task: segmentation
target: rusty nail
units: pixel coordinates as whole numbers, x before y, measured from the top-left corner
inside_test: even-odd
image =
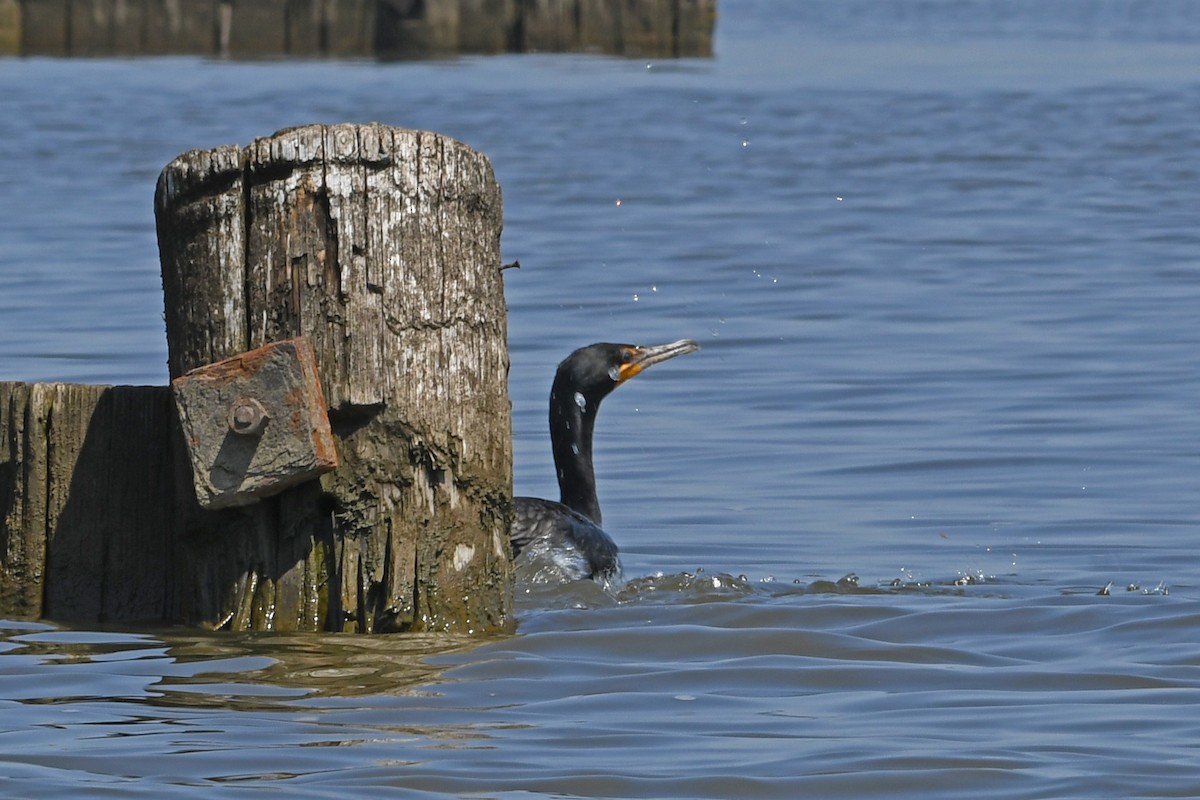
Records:
[[[231,405],[228,418],[228,424],[231,431],[237,434],[251,436],[260,435],[270,418],[266,411],[260,402],[253,398],[240,398]]]

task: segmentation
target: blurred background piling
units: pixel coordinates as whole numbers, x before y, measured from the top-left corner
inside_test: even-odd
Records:
[[[88,57],[184,54],[247,58],[376,57],[386,59],[441,57],[463,54],[519,52],[588,52],[644,57],[711,57],[717,0],[0,0],[0,55]]]

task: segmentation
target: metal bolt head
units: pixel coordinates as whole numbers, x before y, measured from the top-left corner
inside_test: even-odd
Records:
[[[228,424],[231,431],[236,434],[250,436],[256,436],[261,434],[270,418],[263,406],[257,399],[247,397],[236,400],[230,407],[228,418]]]

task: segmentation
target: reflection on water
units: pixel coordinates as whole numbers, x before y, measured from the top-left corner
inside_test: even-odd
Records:
[[[214,661],[256,659],[265,662],[253,674],[253,682],[291,689],[310,697],[380,695],[408,692],[417,687],[428,687],[436,683],[440,669],[430,661],[431,657],[465,652],[480,645],[479,637],[425,634],[369,637],[335,635],[295,636],[256,635],[237,637],[231,643],[227,638],[208,636],[184,637],[172,634],[170,654],[180,662],[208,666],[205,672],[164,682],[160,687],[167,692],[208,692],[213,676],[210,670]],[[243,672],[235,668],[230,674]]]
[[[1200,367],[1199,191],[1200,5],[1187,0],[946,3],[722,0],[716,59],[670,64],[543,56],[424,64],[15,61],[0,62],[0,300],[0,378],[165,382],[165,354],[150,195],[158,169],[184,149],[249,140],[290,124],[375,120],[443,131],[489,154],[504,190],[506,275],[517,493],[554,497],[545,403],[554,366],[576,345],[702,337],[703,356],[624,388],[607,401],[596,430],[597,481],[607,529],[623,550],[624,584],[556,584],[522,573],[517,636],[485,640],[94,630],[6,622],[0,631],[0,797],[504,797],[712,797],[1061,798],[1200,796],[1195,744],[1200,738],[1200,576],[1196,564]]]
[[[36,624],[5,623],[2,651],[9,657],[0,663],[7,697],[14,700],[12,679],[19,673],[44,678],[64,674],[57,667],[93,667],[97,674],[109,677],[123,671],[129,682],[118,692],[108,683],[70,680],[59,683],[61,693],[46,693],[44,685],[32,701],[70,703],[91,700],[142,699],[157,706],[213,707],[234,709],[279,708],[277,702],[301,697],[379,695],[405,692],[435,683],[439,670],[429,658],[468,651],[481,643],[477,637],[423,634],[401,636],[301,635],[266,633],[225,635],[178,629],[132,633],[128,631],[75,631]]]
[[[6,623],[0,641],[0,698],[7,730],[0,733],[0,794],[24,797],[70,797],[119,786],[126,797],[270,788],[297,797],[344,797],[352,787],[372,795],[586,796],[787,797],[821,795],[955,797],[983,764],[1002,770],[1007,779],[971,790],[983,797],[1023,797],[1047,768],[1063,774],[1060,796],[1102,796],[1070,788],[1126,786],[1147,776],[1139,765],[1150,751],[1169,764],[1186,760],[1199,729],[1191,716],[1169,711],[1200,699],[1193,631],[1200,614],[1197,603],[1138,592],[1045,591],[1025,584],[860,587],[854,578],[803,585],[697,572],[638,578],[611,592],[591,582],[525,587],[520,635],[482,641],[442,636],[219,634],[185,631],[77,631],[38,624]],[[1195,788],[1192,772],[1167,769],[1154,783],[1175,793]],[[1136,731],[1136,743],[1123,734],[1072,745],[1096,731]]]

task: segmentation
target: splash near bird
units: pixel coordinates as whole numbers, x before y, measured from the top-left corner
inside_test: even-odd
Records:
[[[684,339],[654,347],[607,343],[592,344],[575,351],[559,364],[550,393],[549,420],[552,448],[560,492],[560,502],[530,497],[515,497],[511,540],[514,557],[526,552],[536,557],[549,556],[568,578],[612,579],[620,576],[619,548],[601,527],[602,517],[596,493],[592,453],[593,428],[601,401],[618,386],[654,364],[700,349],[695,341]]]

